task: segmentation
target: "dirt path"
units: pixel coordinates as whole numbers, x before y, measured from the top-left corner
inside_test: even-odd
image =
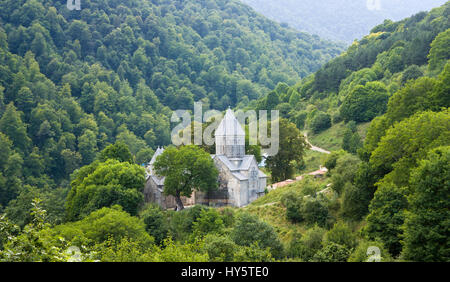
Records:
[[[313,151],[319,152],[327,154],[330,154],[331,152],[316,146],[312,145],[309,141],[307,135],[307,133],[304,133],[305,138],[306,142],[312,147],[310,149]]]

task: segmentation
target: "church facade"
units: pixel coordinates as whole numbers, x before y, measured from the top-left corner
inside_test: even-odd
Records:
[[[218,178],[219,186],[218,190],[206,193],[202,192],[194,192],[191,198],[183,198],[182,200],[185,205],[201,204],[211,206],[227,206],[242,207],[247,205],[255,200],[264,194],[267,183],[267,177],[259,168],[255,156],[245,154],[245,132],[234,115],[231,109],[228,109],[223,119],[215,132],[215,138],[216,154],[211,156],[220,173]],[[166,209],[177,207],[173,196],[166,196],[163,194],[164,188],[164,178],[157,176],[153,169],[153,165],[157,157],[162,154],[164,150],[159,147],[147,167],[147,181],[144,191],[146,202],[154,202]]]

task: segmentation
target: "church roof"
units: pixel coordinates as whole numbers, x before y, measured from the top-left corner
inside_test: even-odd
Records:
[[[221,160],[221,162],[225,164],[228,169],[233,172],[236,171],[245,171],[250,169],[250,166],[254,157],[253,155],[247,155],[242,158],[233,159],[229,159],[229,158],[223,155],[217,155],[214,157],[216,157]],[[238,159],[239,163],[237,166],[233,161]]]
[[[215,132],[215,136],[245,136],[245,132],[236,118],[232,110],[228,109],[223,119],[219,125]]]
[[[156,158],[164,152],[164,148],[160,147],[158,147],[150,162],[150,165],[154,164],[156,160]]]
[[[212,157],[214,158],[218,158],[227,168],[232,174],[235,177],[239,180],[248,180],[248,177],[247,177],[241,173],[241,172],[249,170],[251,166],[254,156],[252,155],[247,155],[242,158],[236,159],[231,159],[231,161],[228,157],[221,155],[216,155]],[[258,169],[258,177],[261,178],[267,178],[267,177],[262,171]],[[241,161],[237,165],[232,161],[237,160]]]

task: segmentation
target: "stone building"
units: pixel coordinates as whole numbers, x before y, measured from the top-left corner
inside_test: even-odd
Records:
[[[264,194],[268,177],[259,169],[255,156],[245,154],[245,132],[234,115],[231,109],[228,109],[223,119],[215,132],[215,136],[216,154],[211,156],[219,171],[219,186],[218,190],[206,193],[202,192],[194,192],[192,198],[183,198],[182,200],[184,205],[201,204],[212,206],[231,206],[240,207],[245,206]],[[164,178],[157,176],[153,169],[153,165],[157,157],[163,153],[163,149],[159,147],[147,167],[147,182],[144,191],[145,197],[147,202],[156,202],[164,208],[172,208],[176,207],[175,198],[172,196],[163,196],[164,184]]]

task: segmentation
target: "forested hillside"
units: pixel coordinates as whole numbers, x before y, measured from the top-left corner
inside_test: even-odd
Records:
[[[31,191],[48,192],[53,195],[44,197],[47,201],[54,196],[62,200],[66,189],[59,190],[55,188],[68,186],[69,176],[76,169],[91,163],[99,152],[109,144],[119,141],[126,143],[138,164],[149,161],[156,146],[170,144],[171,110],[193,108],[193,101],[202,101],[207,108],[221,109],[258,98],[281,81],[291,83],[312,72],[341,51],[339,46],[283,27],[257,14],[250,8],[236,1],[94,1],[84,0],[80,11],[67,9],[65,1],[34,0],[0,1],[0,133],[2,160],[0,164],[0,204],[4,209],[10,201]]]
[[[450,2],[427,13],[421,13],[397,22],[385,21],[339,56],[320,66],[339,51],[339,47],[279,26],[255,14],[251,9],[234,1],[84,1],[81,12],[69,11],[58,1],[1,1],[0,65],[0,261],[60,261],[243,262],[294,261],[310,262],[375,261],[450,261],[449,220],[450,182]],[[158,206],[144,203],[145,170],[139,164],[149,160],[155,146],[169,144],[170,110],[190,107],[194,100],[202,100],[208,108],[222,109],[230,104],[239,109],[280,110],[280,154],[267,160],[266,172],[276,181],[296,177],[297,183],[274,189],[244,208],[194,206],[181,211],[163,210]],[[172,147],[156,161],[155,169],[170,176],[170,189],[178,198],[195,189],[214,188],[217,169],[205,148],[193,146]],[[303,176],[308,145],[303,135],[305,131],[310,141],[326,149],[333,142],[332,154],[319,156],[317,161],[328,169],[327,175]],[[368,258],[368,250],[375,247],[380,255]]]
[[[405,18],[422,11],[428,11],[437,6],[444,4],[448,0],[338,0],[279,0],[275,1],[271,0],[242,0],[260,13],[271,19],[283,24],[287,24],[295,29],[312,34],[316,34],[321,37],[336,41],[341,41],[351,44],[354,40],[358,40],[368,33],[371,28],[381,23],[386,19],[397,21]]]
[[[410,80],[414,80],[423,76],[430,77],[435,77],[443,70],[448,58],[448,35],[450,8],[450,2],[441,7],[434,9],[429,13],[420,13],[399,22],[386,21],[382,24],[373,28],[370,34],[357,41],[338,57],[327,63],[314,74],[303,79],[291,88],[286,84],[281,83],[264,97],[256,101],[250,103],[250,107],[265,109],[279,109],[282,116],[289,119],[295,123],[299,129],[307,129],[314,133],[319,133],[335,124],[352,121],[359,123],[369,122],[376,117],[386,112],[389,98],[407,85]]]
[[[382,251],[384,260],[413,261],[450,261],[449,232],[449,208],[450,107],[450,1],[443,6],[398,22],[388,21],[372,29],[370,34],[354,44],[342,55],[328,63],[313,75],[302,80],[292,87],[281,83],[265,97],[254,103],[255,108],[280,109],[280,114],[308,133],[312,143],[333,150],[330,155],[321,157],[321,163],[328,168],[328,178],[321,181],[306,180],[275,191],[255,203],[251,210],[278,228],[286,241],[290,242],[288,256],[305,261],[358,261],[365,258],[364,251],[370,246],[376,246]],[[292,166],[291,178],[299,167]],[[278,217],[281,212],[287,214],[283,220]]]

